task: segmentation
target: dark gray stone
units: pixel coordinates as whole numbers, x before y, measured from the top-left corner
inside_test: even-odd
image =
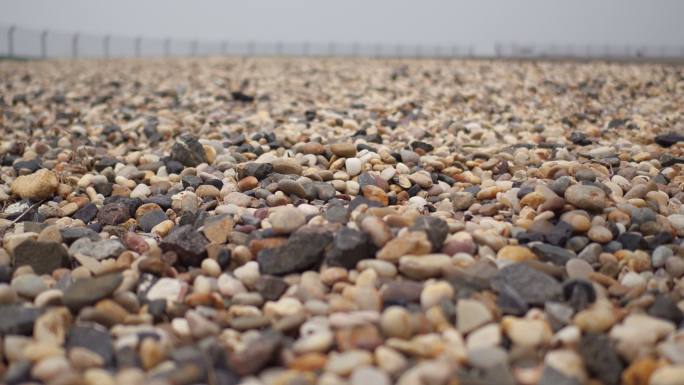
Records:
[[[72,283],[64,292],[63,303],[73,311],[77,311],[86,306],[92,305],[98,301],[111,295],[119,286],[123,280],[123,276],[119,272],[93,278],[80,279]]]
[[[191,225],[187,224],[174,228],[171,233],[164,238],[160,244],[162,251],[172,251],[176,253],[183,264],[187,266],[196,266],[200,264],[205,254],[206,248],[209,243],[206,238]]]
[[[508,290],[507,287],[515,291],[523,301],[530,305],[543,305],[546,301],[555,299],[560,297],[562,293],[562,288],[559,282],[549,275],[530,267],[523,263],[516,263],[507,266],[500,270],[498,275],[492,280],[492,287],[500,293]]]
[[[348,227],[344,227],[336,233],[332,245],[326,254],[326,263],[332,266],[341,266],[347,269],[353,269],[360,260],[371,258],[375,255],[376,248],[367,234]]]
[[[67,251],[61,243],[53,242],[45,242],[28,239],[16,247],[13,252],[15,266],[21,266],[28,265],[32,267],[34,272],[39,275],[46,274],[51,274],[54,270],[64,267],[69,267],[69,256]]]
[[[295,272],[299,272],[310,268],[318,264],[322,261],[325,249],[332,241],[333,237],[329,232],[308,228],[303,228],[291,235],[285,244],[275,248],[264,249],[259,252],[257,256],[257,260],[262,274],[282,275]]]
[[[110,364],[114,357],[114,353],[112,339],[107,330],[96,325],[78,325],[70,327],[65,344],[65,348],[68,350],[77,347],[85,348],[99,355],[104,360],[105,366]]]
[[[12,334],[31,335],[33,331],[33,326],[35,321],[41,313],[41,309],[23,306],[21,305],[4,305],[0,307],[0,335]]]
[[[170,158],[178,162],[187,167],[195,167],[207,161],[205,155],[203,146],[196,138],[188,134],[184,134],[179,137],[171,148]]]

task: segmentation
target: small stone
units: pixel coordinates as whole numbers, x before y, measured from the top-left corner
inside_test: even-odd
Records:
[[[104,225],[117,225],[126,221],[130,218],[130,209],[126,205],[118,203],[111,203],[113,204],[108,204],[102,207],[97,216],[98,222]]]
[[[176,227],[161,241],[160,246],[163,251],[172,251],[176,253],[180,259],[182,263],[188,266],[196,266],[200,264],[205,254],[206,247],[209,243],[205,237],[200,233],[196,231],[192,225],[185,225]]]
[[[574,258],[569,260],[566,264],[566,271],[569,278],[578,278],[587,279],[594,270],[590,264],[584,260],[578,258]]]
[[[546,344],[551,340],[552,334],[551,330],[547,322],[543,320],[527,319],[510,316],[505,316],[501,322],[502,329],[515,345],[523,347],[538,347]]]
[[[674,365],[672,366],[664,366],[655,370],[650,378],[649,385],[684,385],[684,365]]]
[[[146,292],[146,297],[149,301],[160,300],[165,300],[171,302],[181,302],[187,290],[187,285],[183,282],[176,279],[164,277],[155,282],[153,286]]]
[[[569,187],[565,192],[565,199],[571,204],[578,208],[593,211],[602,211],[606,206],[606,195],[604,191],[596,186],[576,184]]]
[[[85,348],[99,355],[102,359],[104,364],[107,365],[113,360],[114,356],[113,342],[108,330],[98,326],[75,325],[70,328],[65,344],[65,348],[69,350],[76,347]]]
[[[429,216],[422,216],[417,218],[414,223],[409,229],[414,232],[423,231],[427,234],[429,240],[432,245],[432,251],[440,251],[446,238],[449,233],[448,225],[443,219]]]
[[[391,262],[398,262],[399,258],[405,255],[421,255],[429,253],[432,249],[432,245],[428,239],[427,234],[421,231],[422,232],[409,232],[400,237],[395,238],[386,243],[384,247],[377,252],[377,258]]]
[[[499,291],[503,291],[506,287],[514,290],[527,304],[542,304],[547,301],[560,296],[562,292],[561,285],[553,278],[546,274],[521,263],[517,263],[505,267],[499,271],[498,276],[492,281],[492,286]]]
[[[422,308],[426,310],[434,306],[438,305],[443,301],[450,301],[454,295],[454,289],[450,284],[444,281],[437,281],[437,282],[426,284],[421,293],[420,301]]]
[[[144,232],[149,233],[155,226],[164,221],[168,219],[166,215],[163,211],[159,210],[154,210],[144,214],[139,220],[140,227]]]
[[[344,227],[335,234],[332,246],[326,253],[326,262],[331,266],[341,266],[350,269],[354,268],[360,260],[374,257],[376,248],[367,234],[347,227]]]
[[[94,278],[81,279],[74,282],[65,290],[63,300],[64,304],[74,311],[79,310],[84,307],[95,303],[99,300],[107,297],[113,293],[119,286],[123,280],[123,276],[119,273],[110,274]]]
[[[456,306],[456,317],[458,330],[462,333],[468,333],[493,320],[493,317],[489,309],[479,301],[470,299],[460,299]]]
[[[87,238],[81,238],[72,244],[69,249],[69,254],[75,256],[81,254],[92,257],[98,260],[101,260],[112,257],[116,257],[126,250],[126,247],[117,239],[110,239],[94,242]]]
[[[378,385],[389,385],[392,383],[390,378],[388,374],[375,368],[366,366],[362,366],[354,369],[350,377],[350,385],[365,385],[369,384]]]
[[[332,242],[332,235],[324,231],[318,231],[314,229],[307,229],[303,228],[291,235],[285,244],[276,248],[264,249],[258,253],[257,258],[261,272],[265,274],[281,275],[293,272],[302,271],[312,267],[322,260],[325,248]]]
[[[350,158],[356,155],[357,151],[355,146],[351,143],[346,142],[344,143],[337,143],[331,144],[331,151],[335,156],[346,158]]]
[[[233,231],[234,222],[231,216],[226,214],[221,214],[210,217],[205,220],[202,229],[202,231],[206,238],[212,243],[222,244],[227,242],[229,234]]]
[[[56,176],[52,171],[45,169],[41,169],[32,174],[17,177],[12,183],[11,188],[12,193],[24,199],[29,199],[35,201],[51,198],[56,193],[59,186],[59,182]]]
[[[613,236],[610,230],[603,226],[594,226],[589,230],[588,235],[589,239],[595,242],[601,243],[601,244],[609,242],[612,240]]]
[[[616,385],[620,384],[621,373],[623,369],[623,365],[618,355],[613,348],[608,336],[595,334],[588,334],[583,337],[579,346],[579,352],[583,360],[590,375],[607,385]]]
[[[207,162],[204,149],[201,143],[194,137],[188,134],[185,134],[178,137],[171,149],[170,158],[175,161],[179,162],[187,167],[195,167],[202,163]]]
[[[563,266],[570,260],[575,257],[574,253],[571,251],[560,247],[542,243],[535,243],[532,245],[532,249],[536,255],[538,255],[540,260],[547,262],[550,262],[556,265]]]
[[[34,326],[36,319],[41,315],[41,309],[19,305],[2,305],[0,308],[0,334],[5,335],[19,334],[22,335],[30,335],[33,331]]]
[[[69,256],[67,251],[61,243],[36,241],[29,239],[15,247],[13,253],[15,266],[31,266],[36,274],[49,274],[60,267],[69,267]]]
[[[304,214],[296,208],[292,207],[283,207],[277,209],[269,216],[269,220],[275,233],[278,234],[290,234],[305,224],[306,220]]]
[[[380,326],[383,334],[388,337],[407,339],[411,337],[413,333],[413,329],[412,325],[411,316],[403,307],[397,306],[390,306],[383,311],[380,322]]]
[[[497,259],[501,259],[516,262],[521,262],[529,260],[536,260],[537,256],[528,248],[523,246],[511,245],[507,245],[500,249],[497,253]]]
[[[362,170],[362,163],[360,159],[356,158],[347,158],[345,161],[345,168],[348,174],[353,177],[360,174]]]
[[[373,360],[371,353],[361,350],[351,350],[340,353],[331,352],[329,356],[325,370],[343,376],[348,375],[356,368],[371,364]]]
[[[23,297],[33,299],[39,294],[48,288],[40,277],[34,274],[26,274],[15,277],[12,281],[11,286],[14,291],[19,295]]]
[[[73,214],[71,218],[82,220],[86,224],[90,223],[97,215],[99,211],[97,207],[94,203],[88,203]]]

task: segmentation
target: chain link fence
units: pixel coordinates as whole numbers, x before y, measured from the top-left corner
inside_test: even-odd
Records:
[[[157,38],[141,36],[97,35],[78,32],[33,29],[14,26],[0,26],[0,57],[23,58],[103,58],[128,57],[210,56],[228,55],[235,56],[333,56],[403,58],[465,58],[554,59],[665,60],[684,60],[684,46],[642,46],[541,44],[495,43],[491,49],[476,50],[476,46],[465,44],[439,45],[428,45],[349,43],[330,42],[326,43],[302,42],[218,41],[195,39]]]

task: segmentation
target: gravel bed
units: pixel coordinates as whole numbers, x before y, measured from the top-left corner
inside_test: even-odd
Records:
[[[0,62],[0,384],[121,385],[241,384],[258,385],[480,385],[679,385],[684,384],[684,114],[684,66],[637,64],[321,59],[206,59]]]

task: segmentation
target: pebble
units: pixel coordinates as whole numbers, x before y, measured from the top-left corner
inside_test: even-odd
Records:
[[[304,214],[296,208],[290,207],[285,207],[283,208],[279,208],[272,213],[269,218],[273,231],[279,234],[290,234],[305,224],[306,220]]]
[[[24,199],[38,201],[52,197],[57,191],[59,187],[59,182],[56,175],[52,171],[45,169],[41,169],[32,174],[17,177],[11,184],[11,189],[12,193]]]

